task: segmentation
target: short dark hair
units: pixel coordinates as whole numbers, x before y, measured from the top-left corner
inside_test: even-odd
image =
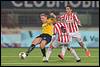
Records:
[[[69,4],[66,6],[64,7],[70,7],[68,8],[73,9],[71,5]]]

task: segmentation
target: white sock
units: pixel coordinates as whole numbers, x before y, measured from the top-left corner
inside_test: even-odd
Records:
[[[80,60],[80,59],[75,50],[71,48],[70,50],[72,55],[74,56],[76,60]]]
[[[46,59],[49,60],[49,58],[52,52],[53,48],[51,48],[49,47],[46,53]]]
[[[62,48],[61,52],[64,57],[67,47],[67,46],[63,45]]]
[[[83,48],[86,52],[88,50],[87,45],[82,42],[78,43],[82,45],[83,45]]]
[[[85,50],[86,52],[88,49],[85,43],[83,46],[83,47]]]

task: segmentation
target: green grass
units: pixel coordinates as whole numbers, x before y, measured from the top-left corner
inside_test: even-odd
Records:
[[[42,61],[42,57],[41,50],[39,48],[35,48],[26,59],[22,60],[20,59],[18,55],[20,51],[21,52],[25,51],[28,49],[26,48],[1,48],[1,66],[99,66],[99,48],[89,48],[90,52],[91,50],[91,55],[90,57],[86,57],[85,55],[85,51],[84,50],[80,48],[76,48],[76,51],[79,56],[80,56],[81,60],[80,64],[79,62],[78,64],[73,57],[70,53],[70,52],[67,51],[65,55],[64,61],[61,61],[58,57],[57,55],[59,54],[60,50],[59,48],[54,49],[52,54],[50,58],[48,63],[43,63]]]

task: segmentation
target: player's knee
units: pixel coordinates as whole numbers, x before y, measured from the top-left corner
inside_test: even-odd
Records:
[[[45,45],[40,44],[40,48],[42,49],[46,46]]]
[[[67,48],[68,51],[70,51],[70,48]]]
[[[34,46],[36,45],[32,43],[31,47],[32,46]]]
[[[45,48],[43,47],[45,46],[40,46],[41,49]]]

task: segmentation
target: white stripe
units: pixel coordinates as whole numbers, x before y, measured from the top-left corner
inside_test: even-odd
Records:
[[[61,42],[65,43],[64,40],[65,40],[64,36],[62,36],[62,40],[64,41]],[[65,26],[63,25],[65,24],[61,23],[60,22],[61,26]],[[63,34],[62,31],[61,33]]]
[[[65,20],[68,21],[68,15],[66,14],[67,19]]]
[[[59,35],[61,35],[60,32],[58,25],[58,23],[56,24],[55,25],[58,32],[58,38],[59,40]]]
[[[73,31],[76,31],[75,26],[74,21],[75,23],[74,16],[73,12],[72,14],[72,19],[74,22],[72,23],[73,27]]]
[[[77,21],[75,21],[76,17],[75,14],[73,13],[73,20],[74,20],[73,26],[74,25],[73,27],[75,32],[76,32],[76,28],[79,29],[77,28]],[[76,25],[76,28],[75,28]],[[75,17],[74,16],[75,16]],[[75,23],[75,24],[74,23]]]
[[[77,23],[78,21],[79,23],[79,20],[77,16],[76,15],[75,13],[74,15]]]
[[[66,15],[65,13],[64,18],[66,21]]]
[[[65,22],[64,24],[66,31],[64,38],[65,36],[65,42],[69,42],[67,40],[67,36],[66,36],[68,32],[67,30],[67,26]]]
[[[73,32],[76,31],[74,22],[72,23],[73,27]]]
[[[79,30],[77,23],[75,21],[75,23],[77,30],[78,32]],[[76,33],[76,28],[75,31]]]
[[[70,23],[69,22],[70,26],[71,32],[73,32],[72,28],[72,24]]]
[[[60,28],[58,28],[60,33],[59,37],[60,35],[60,43],[62,40],[61,36],[62,38],[61,34],[62,36],[62,34],[60,30]],[[58,23],[58,27],[61,27],[60,23]]]

